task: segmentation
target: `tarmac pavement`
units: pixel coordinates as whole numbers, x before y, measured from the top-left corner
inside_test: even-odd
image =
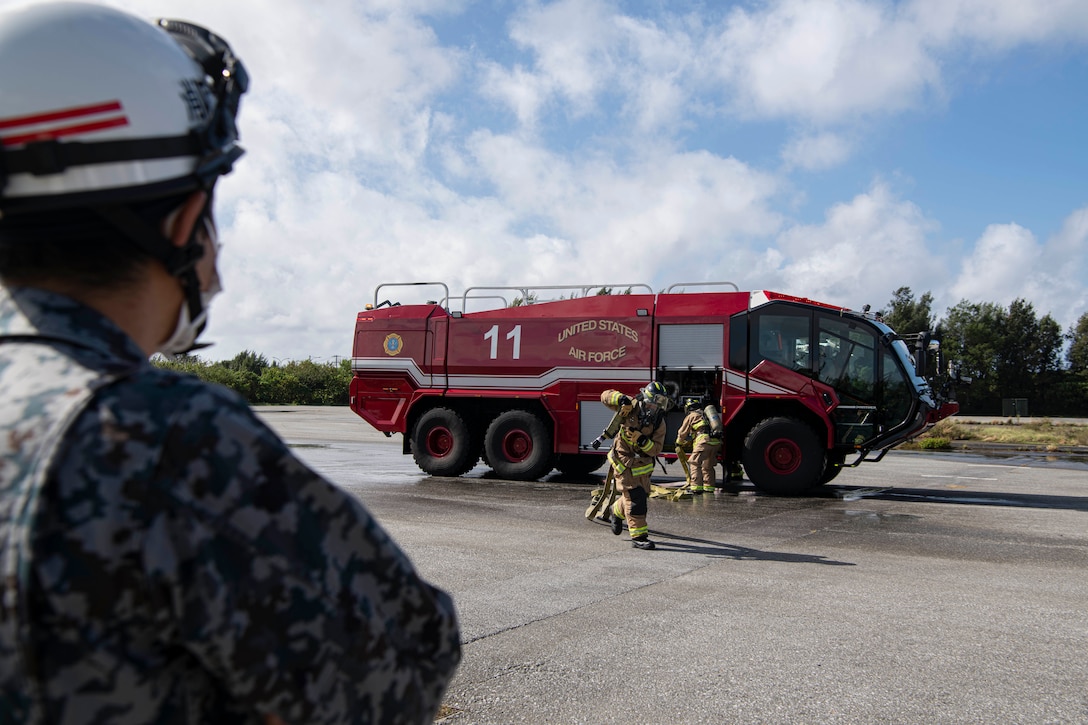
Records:
[[[595,482],[554,475],[528,484],[498,480],[481,465],[458,480],[425,476],[402,451],[399,436],[384,438],[344,408],[257,410],[317,470],[357,495],[407,551],[424,576],[453,594],[461,619],[464,660],[446,696],[445,723],[636,723],[640,725],[706,723],[1088,723],[1088,463],[1045,457],[892,451],[883,461],[845,471],[819,496],[801,499],[766,497],[747,484],[734,495],[715,493],[678,501],[651,499],[648,525],[659,549],[646,553],[583,515]],[[654,483],[676,483],[680,473],[671,465]]]

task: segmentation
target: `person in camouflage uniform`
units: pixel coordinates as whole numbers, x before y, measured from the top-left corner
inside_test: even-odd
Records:
[[[0,68],[21,68],[0,81],[0,344],[0,723],[431,723],[462,655],[455,608],[448,594],[422,580],[405,554],[358,500],[307,468],[234,392],[149,364],[152,351],[176,354],[192,348],[217,283],[215,230],[210,208],[211,187],[241,153],[232,122],[247,77],[223,40],[194,25],[172,22],[148,23],[118,11],[90,5],[40,4],[0,14]],[[92,99],[118,98],[127,121],[102,144],[79,114]],[[121,72],[161,80],[182,71],[180,82],[149,98],[140,78],[112,78]],[[147,118],[167,118],[173,110],[182,118],[178,143]],[[203,98],[206,115],[193,114],[192,99]]]
[[[651,382],[633,399],[617,390],[606,390],[601,395],[601,402],[623,417],[619,431],[615,437],[607,457],[612,469],[616,488],[621,493],[610,511],[612,532],[619,535],[626,520],[633,547],[643,549],[654,549],[656,544],[648,538],[647,510],[651,486],[650,480],[656,458],[663,450],[666,432],[665,413],[671,402],[663,385],[658,382]]]

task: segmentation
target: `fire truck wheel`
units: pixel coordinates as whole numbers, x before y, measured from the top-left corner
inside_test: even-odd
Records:
[[[580,476],[592,473],[601,468],[607,461],[606,456],[590,454],[557,454],[555,462],[555,467],[564,474],[571,476]]]
[[[467,472],[475,465],[476,461],[473,455],[469,427],[456,411],[446,408],[435,408],[423,414],[415,427],[412,442],[412,452],[417,465],[425,472],[431,475],[455,477]]]
[[[484,440],[485,457],[497,475],[502,478],[513,480],[536,480],[552,469],[552,441],[547,427],[536,415],[524,410],[509,410],[496,417],[488,427]]]
[[[841,464],[845,461],[845,457],[840,454],[833,458],[829,456],[823,472],[819,480],[820,485],[828,483],[840,474],[843,469]]]
[[[814,431],[807,425],[796,419],[781,417],[764,419],[750,430],[745,440],[743,456],[744,470],[757,488],[768,494],[786,496],[796,496],[817,485],[824,471],[825,453]]]

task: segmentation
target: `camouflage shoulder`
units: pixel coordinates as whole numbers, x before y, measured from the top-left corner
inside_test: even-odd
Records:
[[[223,405],[248,409],[248,403],[239,393],[224,385],[205,381],[190,373],[173,369],[149,365],[130,378],[130,383],[140,388],[154,398],[164,397],[179,402],[192,398],[205,398]]]
[[[264,424],[252,411],[247,401],[235,391],[223,385],[204,381],[191,374],[148,364],[98,394],[99,403],[116,410],[125,417],[153,416],[163,425],[191,424],[203,421],[216,420],[221,421],[233,419],[247,427],[264,428]]]

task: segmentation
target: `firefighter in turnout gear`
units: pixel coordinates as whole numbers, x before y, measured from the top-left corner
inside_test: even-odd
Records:
[[[620,413],[623,418],[619,431],[613,440],[608,456],[614,475],[616,489],[621,494],[612,507],[611,515],[612,533],[619,535],[626,520],[633,547],[644,549],[655,549],[655,544],[648,539],[647,504],[651,490],[650,478],[657,456],[663,451],[666,432],[665,413],[672,402],[665,388],[660,382],[651,382],[633,399],[616,390],[605,390],[600,400],[611,409]]]
[[[704,412],[703,402],[698,399],[690,399],[685,406],[687,414],[678,431],[676,445],[678,449],[685,443],[690,442],[692,451],[688,459],[690,487],[693,493],[707,493],[715,491],[717,458],[722,444],[721,435],[713,430],[710,422]]]

